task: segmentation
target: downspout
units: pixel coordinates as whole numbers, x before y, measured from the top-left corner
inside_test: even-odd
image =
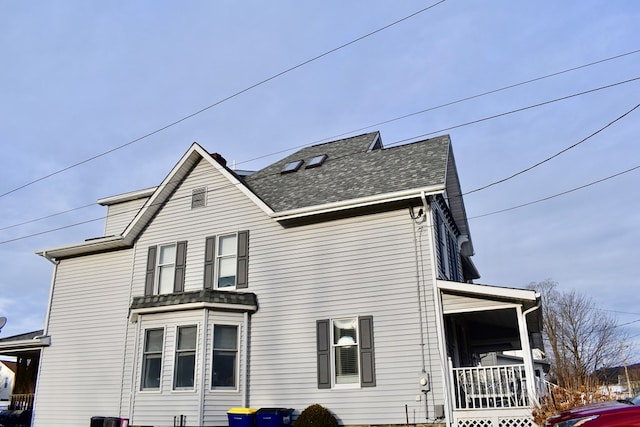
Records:
[[[530,308],[524,311],[521,311],[521,306],[517,307],[517,311],[522,315],[519,321],[523,355],[523,360],[525,363],[526,376],[531,379],[526,382],[527,392],[530,397],[538,407],[539,403],[535,387],[535,375],[533,367],[533,358],[531,348],[529,341],[529,337],[526,319],[526,316],[541,307],[540,301],[536,306]]]
[[[59,261],[48,255],[46,251],[43,251],[41,255],[55,266],[52,275],[49,295],[47,309],[45,316],[45,323],[42,336],[48,336],[49,320],[51,309],[57,272]],[[39,395],[38,390],[40,382],[36,380],[33,407],[33,413],[31,416],[31,422],[34,422],[35,418]],[[40,359],[38,365],[37,374],[36,378],[40,378],[42,370],[42,353],[44,349],[40,349]]]
[[[245,328],[243,336],[243,366],[243,375],[242,386],[243,390],[242,395],[243,396],[242,407],[247,408],[249,398],[248,394],[249,394],[247,387],[248,386],[249,364],[248,346],[249,324],[249,316],[248,312],[244,312],[244,324]]]
[[[208,326],[209,309],[205,307],[203,317],[203,322],[202,333],[203,337],[201,347],[201,352],[202,356],[200,359],[201,367],[201,371],[199,385],[200,389],[199,404],[198,425],[204,425],[204,415],[205,387],[206,365],[207,354],[206,353],[208,334],[207,336]]]
[[[44,336],[48,335],[49,323],[49,319],[53,297],[56,277],[57,275],[57,270],[59,263],[59,261],[48,255],[46,251],[43,251],[41,255],[43,257],[54,265],[54,269],[52,275],[50,290],[47,309],[45,316],[45,322],[43,334]]]
[[[442,306],[440,295],[440,291],[437,285],[437,264],[435,256],[435,246],[434,225],[432,221],[432,216],[430,213],[427,218],[427,225],[430,230],[429,236],[431,245],[430,244],[431,263],[432,267],[433,297],[434,309],[436,325],[436,334],[438,338],[438,349],[440,357],[440,366],[444,390],[443,391],[443,397],[445,420],[446,425],[451,426],[452,422],[453,409],[451,405],[450,396],[452,386],[450,380],[448,373],[448,364],[446,358],[445,340],[443,323]],[[428,205],[425,192],[423,190],[421,196],[426,214],[429,205]]]

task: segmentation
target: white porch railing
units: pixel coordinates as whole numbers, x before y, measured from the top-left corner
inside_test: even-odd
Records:
[[[455,393],[454,398],[455,410],[497,408],[528,408],[531,404],[527,392],[524,363],[516,365],[511,365],[480,367],[451,368]]]

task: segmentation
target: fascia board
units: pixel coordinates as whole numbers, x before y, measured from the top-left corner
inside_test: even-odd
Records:
[[[0,344],[0,354],[11,352],[21,351],[28,350],[38,350],[44,347],[49,346],[51,341],[50,336],[40,336],[35,338],[26,340],[12,341],[7,342]]]
[[[489,297],[504,298],[522,301],[534,302],[540,299],[540,294],[532,290],[521,289],[500,287],[499,286],[479,284],[472,284],[460,282],[453,282],[441,280],[437,280],[437,287],[442,291],[448,291],[456,293],[463,293],[473,295]]]
[[[98,200],[97,203],[101,205],[106,206],[144,198],[147,198],[153,195],[157,188],[158,187],[153,187],[145,189],[139,190],[103,198]]]
[[[337,202],[324,204],[278,212],[271,214],[272,218],[278,221],[283,221],[298,218],[311,216],[351,209],[377,205],[411,199],[421,198],[423,194],[426,196],[437,194],[441,194],[445,189],[445,185],[437,185],[419,189],[404,190],[399,192],[389,193]]]
[[[205,159],[224,176],[268,215],[274,212],[231,173],[221,165],[205,150],[198,143],[193,143],[191,146],[158,187],[138,192],[138,195],[148,194],[149,198],[121,235],[94,239],[88,241],[37,251],[36,254],[50,258],[58,258],[78,255],[105,250],[120,249],[132,246],[139,234],[158,211],[199,160]],[[118,197],[130,197],[134,192],[112,198],[102,199],[103,204],[114,200]]]

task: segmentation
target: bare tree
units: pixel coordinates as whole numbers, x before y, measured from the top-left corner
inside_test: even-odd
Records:
[[[544,334],[554,380],[561,386],[571,390],[577,390],[585,386],[589,388],[595,385],[594,374],[598,369],[605,365],[611,366],[620,363],[621,354],[620,350],[625,336],[618,326],[617,319],[610,314],[597,308],[590,298],[575,291],[560,292],[557,288],[557,283],[548,279],[541,282],[529,284],[529,288],[541,293]]]

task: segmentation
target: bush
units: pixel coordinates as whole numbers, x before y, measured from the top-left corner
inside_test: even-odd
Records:
[[[318,404],[314,404],[304,409],[297,418],[294,423],[294,427],[339,427],[338,423],[334,415],[326,408]]]

